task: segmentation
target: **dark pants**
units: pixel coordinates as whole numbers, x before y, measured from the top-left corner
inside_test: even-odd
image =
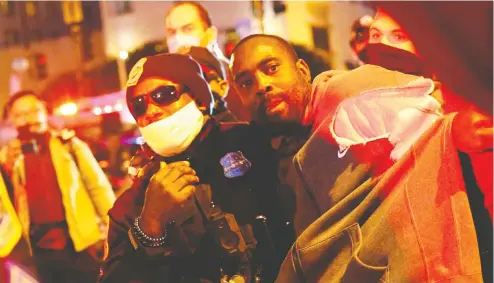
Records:
[[[91,255],[87,250],[80,252],[76,252],[70,244],[63,250],[57,250],[37,249],[33,250],[40,280],[40,283],[96,283],[99,275],[100,265]]]

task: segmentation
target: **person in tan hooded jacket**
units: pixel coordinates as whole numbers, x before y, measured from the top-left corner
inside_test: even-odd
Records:
[[[102,251],[108,220],[107,213],[116,199],[110,184],[86,143],[80,140],[68,131],[56,132],[49,129],[47,122],[47,113],[45,104],[32,91],[23,91],[13,95],[7,105],[8,117],[17,130],[22,152],[17,158],[12,169],[13,203],[25,237],[28,241],[36,262],[41,282],[94,282],[99,274],[99,263],[95,257],[97,249]]]

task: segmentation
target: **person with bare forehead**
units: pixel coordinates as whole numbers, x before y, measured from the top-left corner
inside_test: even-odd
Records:
[[[141,59],[131,71],[127,85],[127,102],[129,109],[136,121],[145,143],[142,147],[143,167],[133,167],[134,185],[119,197],[110,213],[111,222],[108,237],[109,255],[103,266],[101,282],[273,282],[282,260],[294,239],[294,235],[291,216],[284,207],[278,191],[277,158],[263,129],[256,124],[238,123],[220,123],[211,116],[214,100],[199,64],[188,55],[178,54],[162,54]],[[197,105],[196,101],[202,101],[202,106]]]
[[[225,56],[221,50],[218,43],[218,28],[213,24],[213,20],[208,11],[199,1],[175,1],[167,12],[165,18],[166,41],[170,53],[188,53],[183,51],[191,47],[199,47],[206,48],[221,64],[225,71],[228,67],[229,61]],[[242,104],[234,88],[229,88],[229,90],[222,93],[222,99],[227,102],[234,116],[241,121],[250,121],[248,113]],[[229,72],[225,74],[229,76]],[[230,81],[229,77],[226,80]]]
[[[245,103],[259,122],[278,121],[294,121],[313,128],[308,140],[293,158],[294,178],[289,183],[296,195],[295,227],[298,238],[285,260],[276,282],[412,282],[437,281],[459,278],[473,282],[482,282],[482,276],[488,276],[487,263],[492,252],[485,239],[492,239],[492,191],[481,189],[489,187],[489,179],[477,174],[474,164],[465,163],[465,152],[471,157],[492,154],[492,122],[477,116],[470,116],[486,123],[474,125],[465,113],[444,113],[442,90],[427,74],[433,73],[403,31],[379,12],[371,27],[371,42],[366,48],[369,61],[376,65],[366,64],[350,71],[330,71],[318,75],[311,84],[303,62],[295,57],[283,39],[270,35],[254,35],[244,38],[235,48],[230,69],[236,87]],[[455,249],[460,253],[444,253],[444,245]],[[469,261],[459,255],[463,249],[468,250]],[[434,259],[423,264],[422,258]],[[453,225],[460,222],[464,224],[460,227]]]

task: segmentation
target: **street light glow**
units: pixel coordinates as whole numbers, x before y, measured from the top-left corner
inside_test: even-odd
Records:
[[[102,113],[102,109],[100,107],[96,107],[93,109],[93,113],[96,115],[101,115]]]
[[[70,103],[63,104],[59,109],[59,113],[64,116],[71,116],[76,114],[78,110],[78,108],[76,104],[72,102],[68,102]]]
[[[125,60],[128,59],[129,54],[128,53],[127,51],[123,50],[121,52],[120,50],[119,56],[121,60]]]
[[[120,111],[124,108],[123,107],[121,103],[117,103],[114,107],[114,108],[116,111]]]

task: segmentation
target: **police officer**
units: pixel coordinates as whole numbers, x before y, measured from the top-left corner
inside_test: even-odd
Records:
[[[129,109],[136,121],[145,142],[143,148],[146,164],[140,168],[136,168],[134,184],[116,202],[110,213],[111,222],[108,237],[109,254],[103,266],[101,282],[274,282],[280,263],[293,241],[293,230],[290,217],[285,214],[278,197],[278,184],[276,155],[264,130],[260,126],[244,123],[218,123],[210,114],[214,103],[212,95],[198,63],[189,56],[180,54],[161,54],[141,59],[131,70],[127,84],[127,102]],[[200,111],[195,100],[203,101],[210,106],[206,114]]]

